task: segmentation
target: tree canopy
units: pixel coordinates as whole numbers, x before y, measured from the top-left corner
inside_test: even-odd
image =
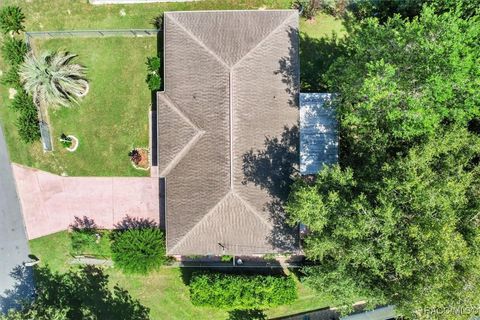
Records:
[[[149,309],[130,296],[127,291],[115,285],[111,290],[107,276],[102,269],[92,266],[84,266],[77,271],[72,270],[64,274],[53,272],[46,267],[35,268],[35,301],[25,305],[20,311],[12,311],[4,316],[0,315],[0,320],[68,320],[72,319],[139,320],[149,320]]]
[[[431,314],[431,308],[479,305],[480,301],[480,200],[480,135],[470,126],[480,114],[480,51],[478,44],[480,25],[478,16],[462,17],[460,10],[438,13],[426,5],[419,16],[410,20],[395,16],[380,24],[379,19],[369,18],[354,23],[345,38],[340,41],[340,56],[335,59],[323,79],[332,91],[340,94],[337,102],[340,127],[340,161],[338,165],[324,168],[313,183],[300,180],[295,183],[286,208],[292,223],[305,223],[311,232],[305,241],[305,250],[308,258],[317,262],[304,270],[306,283],[335,297],[340,304],[351,304],[355,299],[366,298],[372,304],[393,303],[406,316],[429,319],[439,316],[443,319],[463,317],[457,314]]]

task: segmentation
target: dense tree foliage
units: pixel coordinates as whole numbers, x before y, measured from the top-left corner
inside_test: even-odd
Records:
[[[404,18],[412,19],[420,14],[424,5],[429,5],[438,13],[443,13],[452,10],[457,10],[461,13],[462,17],[471,17],[479,8],[478,1],[474,0],[360,0],[303,0],[308,2],[315,7],[329,14],[349,20],[350,19],[360,20],[372,17],[376,17],[380,23],[384,23],[391,17],[398,15]]]
[[[146,274],[162,265],[167,261],[164,234],[157,228],[144,228],[140,229],[131,229],[124,231],[118,231],[113,233],[113,241],[111,246],[112,256],[116,266],[128,273],[135,273]]]
[[[36,268],[35,273],[35,300],[27,304],[19,311],[11,312],[5,316],[0,316],[0,320],[67,320],[90,319],[119,320],[149,320],[149,309],[142,305],[131,297],[126,290],[114,285],[112,290],[109,285],[108,276],[103,273],[102,269],[92,266],[86,266],[77,271],[70,271],[64,274],[56,273],[44,267]]]
[[[345,53],[336,60],[325,77],[332,91],[341,93],[339,112],[342,124],[341,133],[343,151],[349,150],[341,153],[343,163],[349,166],[367,168],[369,176],[387,160],[407,151],[413,144],[418,143],[431,136],[447,123],[455,123],[463,126],[471,119],[480,114],[480,73],[478,41],[480,37],[480,22],[477,16],[466,21],[451,13],[437,15],[430,9],[426,9],[421,17],[410,22],[403,21],[398,17],[391,19],[384,25],[380,25],[376,19],[368,19],[361,22],[343,42]]]
[[[280,305],[292,303],[297,297],[297,290],[295,282],[292,277],[259,276],[253,276],[230,274],[208,273],[194,274],[190,282],[190,296],[193,304],[199,306],[208,306],[228,310],[260,310],[269,308]],[[257,311],[251,311],[253,314]]]
[[[314,184],[297,180],[287,206],[292,223],[304,222],[311,231],[305,242],[305,250],[309,258],[316,261],[317,265],[305,268],[305,282],[322,291],[330,293],[341,303],[348,304],[359,298],[367,298],[371,304],[395,303],[405,315],[428,319],[436,317],[458,319],[463,315],[430,313],[431,308],[479,305],[480,301],[480,202],[480,136],[468,127],[480,114],[480,50],[477,43],[480,38],[479,16],[466,17],[463,11],[437,13],[433,8],[425,7],[419,17],[408,20],[395,16],[381,24],[378,19],[368,18],[351,25],[347,36],[339,42],[341,50],[323,78],[331,90],[340,94],[337,102],[340,124],[340,164],[321,171]]]

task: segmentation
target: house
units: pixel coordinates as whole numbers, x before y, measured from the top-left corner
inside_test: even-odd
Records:
[[[294,253],[299,251],[298,230],[288,227],[285,223],[281,203],[285,199],[286,181],[299,165],[298,142],[299,107],[298,102],[299,75],[298,38],[298,12],[293,10],[261,10],[257,11],[222,11],[166,12],[164,16],[164,90],[157,95],[158,155],[158,170],[164,184],[164,208],[167,250],[168,255],[253,255],[271,253]]]

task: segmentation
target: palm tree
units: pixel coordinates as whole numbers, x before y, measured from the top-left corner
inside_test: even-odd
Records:
[[[35,57],[33,54],[29,54],[20,68],[19,73],[21,81],[26,91],[32,95],[35,102],[45,106],[70,106],[72,102],[78,103],[78,98],[85,96],[88,91],[88,83],[85,76],[86,68],[78,64],[72,63],[74,58],[78,55],[66,52],[43,52],[39,57]]]

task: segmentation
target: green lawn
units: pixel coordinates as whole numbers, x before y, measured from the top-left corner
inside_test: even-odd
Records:
[[[106,269],[110,279],[111,286],[117,284],[129,291],[132,296],[151,309],[151,320],[172,319],[185,320],[192,319],[205,320],[227,319],[227,312],[210,308],[196,307],[190,303],[188,289],[182,279],[181,269],[176,267],[163,267],[159,270],[147,276],[125,275],[115,268]],[[30,246],[32,253],[41,259],[41,264],[49,266],[52,270],[64,272],[71,268],[68,262],[71,258],[70,240],[67,232],[64,231],[30,241]],[[318,294],[298,283],[299,293],[299,299],[291,305],[278,307],[267,311],[268,317],[276,317],[296,313],[328,306],[329,302],[325,297]]]
[[[322,13],[318,13],[314,19],[308,21],[302,18],[300,22],[300,32],[305,34],[312,38],[319,38],[330,37],[332,34],[332,32],[340,36],[342,36],[345,32],[345,30],[341,20],[335,18],[335,17]]]
[[[16,132],[11,121],[4,121],[8,133],[7,137],[10,147],[10,153],[12,161],[35,167],[58,174],[65,174],[71,176],[145,176],[148,172],[137,170],[131,166],[128,153],[134,147],[148,147],[148,116],[152,98],[144,80],[146,72],[145,60],[147,56],[155,55],[157,43],[155,37],[134,38],[126,37],[106,38],[77,38],[42,40],[36,39],[33,43],[34,51],[38,53],[43,50],[67,50],[78,54],[78,61],[88,68],[87,76],[90,84],[89,92],[79,105],[70,108],[50,109],[49,114],[54,145],[54,153],[43,153],[40,142],[30,146],[17,143]],[[80,141],[77,151],[71,153],[62,148],[59,138],[62,133],[75,135]],[[2,118],[11,117],[9,110],[2,110]]]
[[[91,86],[89,94],[77,107],[49,112],[55,151],[51,153],[44,153],[39,142],[28,146],[20,141],[14,124],[18,115],[9,110],[8,88],[0,85],[0,122],[4,127],[12,161],[56,173],[74,176],[146,176],[148,172],[135,170],[130,164],[127,154],[130,149],[137,146],[143,147],[148,146],[148,113],[150,101],[150,95],[144,82],[145,72],[144,58],[156,54],[156,38],[73,38],[46,40],[35,40],[34,45],[38,52],[43,49],[64,49],[78,54],[80,62],[89,68],[88,75]],[[291,0],[207,0],[195,2],[124,5],[107,5],[93,6],[84,1],[58,0],[53,2],[49,0],[22,1],[17,0],[4,0],[4,5],[21,5],[26,15],[26,30],[112,29],[151,28],[152,19],[164,11],[171,10],[241,9],[272,8],[289,8]],[[329,35],[334,31],[341,34],[341,21],[320,13],[314,21],[301,20],[301,32],[316,40]],[[321,56],[316,52],[320,47],[310,40],[306,50],[301,50],[303,75],[308,74],[312,80],[303,87],[314,91],[319,74],[310,62]],[[61,133],[72,134],[80,138],[80,146],[76,152],[70,153],[61,147],[58,140]],[[7,69],[4,62],[0,60],[0,72]]]
[[[292,0],[206,0],[190,2],[176,3],[133,4],[111,5],[89,5],[86,0],[36,0],[32,1],[20,0],[3,0],[4,5],[18,5],[22,7],[27,17],[26,25],[28,30],[54,30],[87,29],[151,28],[152,19],[165,11],[194,10],[219,10],[271,8],[289,8]]]

